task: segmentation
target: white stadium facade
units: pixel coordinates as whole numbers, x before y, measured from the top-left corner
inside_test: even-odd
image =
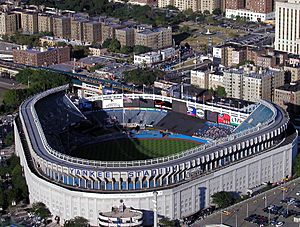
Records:
[[[75,158],[52,147],[45,134],[49,133],[41,123],[41,114],[54,109],[60,116],[46,115],[52,122],[52,127],[56,129],[72,123],[72,118],[84,116],[65,93],[67,86],[63,86],[36,95],[23,102],[19,109],[19,114],[15,121],[15,141],[16,153],[20,158],[29,190],[30,202],[35,202],[39,201],[45,203],[52,213],[63,221],[78,216],[82,216],[88,219],[91,225],[99,226],[99,212],[105,212],[123,200],[126,205],[136,209],[153,210],[153,192],[157,192],[157,206],[158,214],[174,219],[179,219],[192,214],[205,207],[210,206],[210,196],[219,191],[235,191],[245,194],[249,188],[253,188],[265,182],[277,182],[291,175],[293,159],[297,153],[297,133],[290,124],[288,115],[279,107],[262,100],[253,107],[244,109],[231,108],[214,104],[197,103],[151,94],[125,94],[94,96],[87,99],[91,101],[102,101],[102,108],[124,108],[125,99],[161,100],[170,103],[178,103],[187,107],[197,109],[197,117],[201,118],[204,111],[216,112],[230,116],[230,123],[237,126],[233,134],[221,139],[213,141],[175,155],[159,158],[143,160],[123,161],[98,161]]]

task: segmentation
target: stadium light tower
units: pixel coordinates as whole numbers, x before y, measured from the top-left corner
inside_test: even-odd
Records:
[[[157,196],[158,192],[156,191],[154,191],[153,194],[153,201],[152,199],[153,203],[153,207],[154,221],[154,225],[152,226],[157,227],[157,220],[158,222],[157,218],[158,219],[157,215],[158,217],[157,212]]]

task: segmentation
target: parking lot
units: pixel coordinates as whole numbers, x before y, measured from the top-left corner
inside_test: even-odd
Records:
[[[300,179],[298,179],[293,181],[255,197],[231,207],[222,212],[218,212],[211,215],[202,220],[200,220],[192,225],[195,227],[204,227],[209,224],[218,224],[222,223],[231,226],[245,227],[266,226],[270,223],[270,226],[278,226],[299,227],[300,224],[294,222],[294,217],[299,216],[300,214],[300,194],[296,192],[300,192]]]

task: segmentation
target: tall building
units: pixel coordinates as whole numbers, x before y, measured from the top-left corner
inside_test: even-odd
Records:
[[[53,19],[52,15],[46,14],[40,14],[42,13],[38,14],[38,32],[53,32]]]
[[[88,20],[84,18],[71,18],[71,38],[72,40],[81,41],[81,42],[84,41],[84,23],[87,22],[88,22]]]
[[[209,11],[211,14],[215,8],[216,10],[217,8],[222,9],[222,4],[223,0],[198,0],[198,7],[197,11],[202,11],[200,12]]]
[[[21,28],[23,33],[28,34],[33,34],[38,32],[38,14],[34,12],[22,12],[21,15]]]
[[[172,46],[172,28],[170,27],[165,28],[161,27],[159,27],[161,28],[136,30],[135,35],[135,45],[140,45],[149,47],[154,50],[156,50]]]
[[[235,69],[225,70],[223,80],[225,90],[228,97],[236,98],[245,100],[250,101],[256,101],[259,99],[263,99],[271,101],[273,99],[274,95],[275,88],[279,87],[284,85],[284,71],[266,70],[261,70],[257,72],[247,68],[244,69]]]
[[[174,6],[177,8],[182,11],[190,9],[193,11],[198,11],[198,0],[174,0]]]
[[[245,0],[225,0],[225,9],[241,9],[245,7]]]
[[[115,33],[116,29],[118,29],[126,27],[127,26],[118,23],[110,22],[104,21],[106,22],[102,22],[101,27],[101,39],[103,43],[106,39],[115,39]]]
[[[53,48],[47,49],[41,48],[40,50],[36,49],[30,49],[26,50],[14,49],[13,52],[13,59],[14,63],[27,65],[34,66],[46,66],[54,64],[57,64],[65,62],[70,61],[70,49],[67,45],[66,47]]]
[[[54,17],[53,18],[53,33],[55,37],[61,38],[65,38],[69,39],[71,36],[71,18],[69,17],[60,16],[56,16]]]
[[[158,0],[158,4],[157,2],[159,8],[164,8],[168,6],[174,6],[174,0]]]
[[[247,0],[246,3],[246,9],[247,9],[252,12],[259,13],[269,13],[273,11],[273,0]]]
[[[101,38],[101,23],[96,21],[88,21],[83,23],[83,40],[86,42],[92,43],[94,42],[99,43],[102,41]]]
[[[121,46],[130,46],[130,47],[134,46],[134,28],[126,27],[124,28],[116,29],[115,32],[116,39],[120,42]]]
[[[286,84],[282,86],[275,89],[275,93],[274,97],[273,102],[278,105],[284,109],[287,109],[288,104],[291,108],[290,110],[295,111],[293,112],[299,113],[300,107],[300,85],[299,81],[288,84]]]
[[[12,13],[1,13],[0,16],[0,35],[10,35],[14,34],[17,30],[17,27],[16,14]]]
[[[295,54],[300,54],[300,29],[299,31],[300,23],[300,0],[288,0],[283,2],[276,2],[275,18],[276,22],[275,31],[275,50],[287,52]]]

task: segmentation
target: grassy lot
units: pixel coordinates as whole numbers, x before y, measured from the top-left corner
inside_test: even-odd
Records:
[[[184,22],[179,25],[182,26],[188,26],[190,30],[190,36],[186,36],[180,40],[182,44],[189,43],[194,49],[199,50],[203,50],[208,43],[208,38],[211,37],[212,39],[212,45],[216,45],[222,43],[225,39],[229,39],[234,38],[245,35],[246,33],[245,31],[237,29],[227,28],[221,27],[217,25],[197,24],[193,22]],[[210,33],[214,33],[211,35],[205,35],[205,34],[209,28]]]
[[[77,149],[73,151],[73,156],[86,159],[108,161],[119,161],[140,160],[166,156],[177,153],[181,152],[199,145],[199,143],[183,140],[159,139],[155,140],[147,139],[143,140],[133,139],[124,139],[120,140],[114,140],[98,144],[88,145]]]

